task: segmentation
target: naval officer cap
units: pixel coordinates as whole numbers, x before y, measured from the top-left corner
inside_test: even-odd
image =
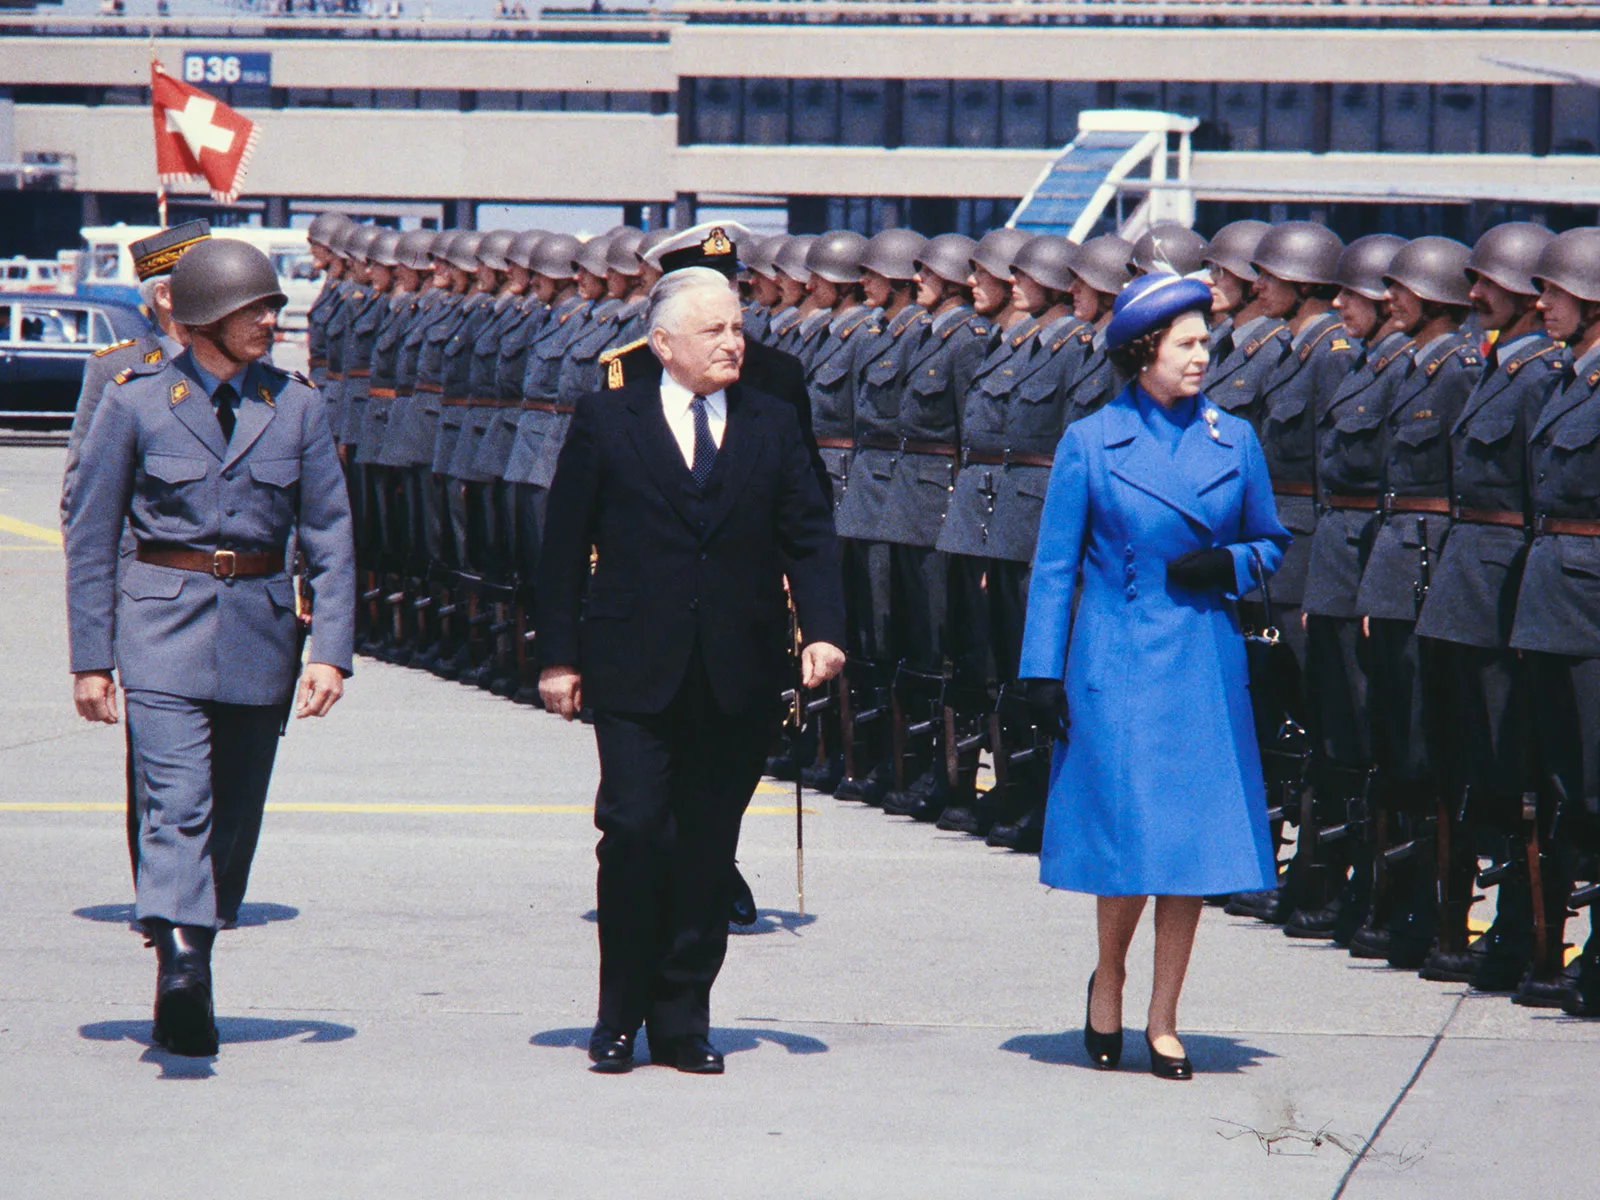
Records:
[[[209,236],[209,222],[201,219],[164,229],[149,237],[131,243],[129,249],[133,259],[136,276],[141,283],[149,279],[170,274],[185,251]]]
[[[751,244],[756,236],[739,222],[719,221],[698,224],[675,234],[651,249],[649,258],[664,274],[689,267],[702,266],[715,269],[731,279],[739,272],[738,246]]]
[[[1209,313],[1213,298],[1209,286],[1201,280],[1165,273],[1144,275],[1127,285],[1115,301],[1112,318],[1106,329],[1106,345],[1109,350],[1119,349],[1145,335],[1164,328],[1185,312]]]

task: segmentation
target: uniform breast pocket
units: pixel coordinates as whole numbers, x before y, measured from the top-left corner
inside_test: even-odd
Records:
[[[184,456],[152,454],[145,459],[144,468],[145,480],[141,490],[152,509],[159,515],[192,519],[204,492],[208,471],[206,460]]]
[[[898,375],[898,365],[893,357],[885,357],[877,360],[868,366],[863,376],[867,399],[875,413],[886,421],[893,421],[898,415],[898,391],[895,386]]]
[[[1282,460],[1307,460],[1312,454],[1314,435],[1311,423],[1307,418],[1308,397],[1297,389],[1293,392],[1275,401],[1270,408],[1265,424],[1263,440],[1270,447],[1269,456]]]
[[[300,458],[254,459],[250,463],[250,474],[257,487],[257,491],[266,497],[271,507],[273,526],[280,526],[288,522],[294,510],[301,469]]]
[[[1565,500],[1585,501],[1600,496],[1600,407],[1590,405],[1586,411],[1560,421],[1551,434],[1550,463],[1560,497]]]
[[[1441,421],[1435,417],[1405,421],[1396,427],[1394,435],[1397,444],[1398,474],[1394,482],[1426,485],[1443,484],[1447,478],[1448,448],[1443,442]]]
[[[1496,484],[1508,484],[1516,481],[1516,467],[1520,459],[1521,446],[1513,444],[1512,436],[1517,424],[1515,412],[1480,413],[1471,420],[1466,429],[1462,449],[1469,468],[1480,480]]]

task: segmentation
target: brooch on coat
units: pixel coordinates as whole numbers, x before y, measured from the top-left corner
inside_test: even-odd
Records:
[[[1219,411],[1213,407],[1208,407],[1203,410],[1202,414],[1208,428],[1208,433],[1212,439],[1220,441],[1220,435],[1218,429]]]

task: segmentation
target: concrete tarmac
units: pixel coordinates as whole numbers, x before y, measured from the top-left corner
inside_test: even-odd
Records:
[[[39,1200],[163,1197],[616,1197],[915,1198],[1324,1198],[1582,1196],[1594,1184],[1591,1095],[1600,1059],[1600,1026],[1427,982],[1206,909],[1180,1017],[1197,1078],[1178,1084],[1151,1078],[1141,1035],[1152,948],[1147,920],[1131,955],[1124,1068],[1104,1075],[1089,1068],[1082,1044],[1084,988],[1095,958],[1093,899],[1041,888],[1035,860],[809,792],[806,796],[806,917],[796,911],[793,791],[765,784],[745,825],[740,858],[762,911],[757,931],[735,938],[713,999],[714,1040],[727,1052],[727,1075],[706,1079],[646,1065],[621,1078],[589,1074],[583,1049],[595,1009],[594,832],[588,814],[598,774],[590,731],[450,682],[363,660],[330,718],[294,723],[282,746],[243,927],[220,936],[215,960],[221,1051],[215,1059],[180,1059],[150,1046],[153,957],[127,925],[132,895],[122,829],[123,731],[83,724],[71,709],[56,512],[62,445],[18,438],[0,446],[0,1159],[0,1195]]]

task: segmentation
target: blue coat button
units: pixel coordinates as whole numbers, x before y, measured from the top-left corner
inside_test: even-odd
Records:
[[[1125,593],[1128,599],[1133,599],[1138,597],[1138,590],[1136,586],[1130,583],[1125,589]]]

